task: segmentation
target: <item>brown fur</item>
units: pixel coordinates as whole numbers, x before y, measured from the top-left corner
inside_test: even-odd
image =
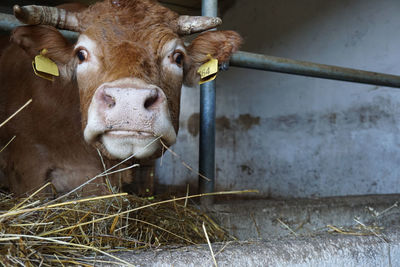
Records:
[[[57,183],[62,190],[69,190],[104,170],[94,147],[85,143],[83,138],[82,129],[87,120],[87,111],[96,88],[101,84],[125,77],[136,77],[162,88],[167,98],[172,121],[176,131],[178,131],[179,117],[180,90],[183,81],[164,72],[160,67],[161,61],[160,52],[165,43],[177,37],[175,21],[177,14],[159,5],[155,1],[137,0],[119,0],[117,5],[113,5],[111,0],[97,3],[88,8],[71,6],[69,11],[82,11],[79,19],[84,28],[84,33],[97,43],[101,50],[102,76],[87,77],[84,88],[78,88],[75,72],[78,63],[73,46],[55,28],[47,26],[27,26],[19,27],[13,32],[10,45],[2,48],[0,63],[0,123],[32,97],[33,103],[0,130],[0,148],[14,135],[18,136],[0,156],[0,170],[6,175],[11,191],[21,194],[38,187],[48,180]],[[199,80],[196,71],[199,65],[207,61],[207,53],[223,61],[227,61],[232,52],[236,51],[241,41],[240,36],[234,32],[208,32],[198,36],[187,49],[184,62],[184,82],[192,84]],[[49,49],[47,56],[57,63],[62,75],[53,82],[36,77],[32,70],[31,61],[43,48]],[[97,191],[105,190],[95,184],[91,187]],[[114,162],[106,159],[106,163],[109,168]],[[128,181],[131,173],[127,172],[125,176]]]

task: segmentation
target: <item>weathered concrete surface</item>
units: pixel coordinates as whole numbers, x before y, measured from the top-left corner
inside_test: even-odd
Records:
[[[226,244],[213,244],[213,250],[217,253],[216,258],[218,266],[340,266],[400,266],[400,248],[399,241],[400,233],[398,228],[385,236],[391,241],[387,243],[378,237],[372,236],[348,236],[327,234],[308,238],[301,237],[295,238],[288,238],[260,241],[234,242]],[[137,266],[213,266],[213,261],[207,245],[202,246],[169,249],[162,249],[138,253],[125,253],[117,255]]]
[[[370,226],[375,225],[386,228],[390,228],[394,225],[400,225],[400,209],[398,205],[400,202],[400,195],[365,196],[345,197],[334,198],[279,200],[238,200],[214,205],[211,212],[212,216],[226,229],[239,240],[281,238],[292,234],[291,229],[299,235],[308,236],[322,233],[326,233],[329,229],[326,225],[331,225],[339,227],[352,228],[361,226],[356,220],[366,225]]]
[[[285,200],[260,200],[232,201],[215,205],[211,208],[213,217],[224,227],[242,240],[212,245],[219,266],[396,266],[400,266],[400,209],[396,204],[400,199],[400,194],[389,196],[372,196],[337,198]],[[154,249],[143,252],[123,253],[116,255],[138,266],[213,266],[213,261],[207,245],[195,246]],[[335,233],[326,225],[331,225],[354,234],[348,235]],[[354,233],[362,233],[366,236],[358,236]],[[368,228],[361,227],[361,223]]]

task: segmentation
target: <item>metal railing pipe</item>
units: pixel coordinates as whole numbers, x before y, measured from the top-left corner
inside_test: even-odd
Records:
[[[214,191],[215,167],[215,137],[216,129],[215,131],[216,103],[216,85],[215,80],[200,86],[200,123],[199,146],[199,173],[210,179],[209,181],[199,176],[199,189],[200,193],[208,193]],[[217,17],[218,0],[202,0],[202,15],[204,16]],[[212,198],[210,197],[200,199],[202,204],[206,206],[212,203]]]
[[[239,51],[232,56],[230,62],[231,67],[232,66],[269,71],[306,76],[337,80],[361,83],[400,88],[400,76],[367,71],[322,64],[277,57]]]
[[[218,9],[218,0],[202,0],[202,16],[217,17]]]
[[[0,29],[4,31],[10,31],[14,29],[16,27],[22,25],[13,15],[2,13],[0,13]]]

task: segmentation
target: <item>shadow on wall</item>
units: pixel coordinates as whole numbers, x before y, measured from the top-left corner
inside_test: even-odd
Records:
[[[294,1],[292,0],[274,0],[270,1],[260,0],[252,0],[251,5],[252,9],[249,14],[243,14],[242,10],[248,10],[249,1],[241,1],[237,1],[229,6],[229,11],[223,19],[225,23],[222,26],[239,32],[245,39],[242,50],[258,53],[265,53],[265,44],[270,49],[278,48],[286,39],[295,40],[302,29],[315,23],[324,23],[327,17],[332,16],[337,16],[340,10],[340,16],[357,16],[357,20],[368,22],[369,18],[364,13],[351,13],[354,8],[353,6],[369,4],[361,0],[353,1],[349,0],[327,1],[303,0]],[[268,44],[259,41],[260,34],[269,38]],[[316,33],[318,34],[330,35],[330,32]],[[334,30],[337,25],[331,25],[330,29]],[[229,21],[240,21],[240,23],[229,23]],[[286,56],[284,50],[280,56]],[[233,28],[228,24],[234,24]]]
[[[231,120],[227,116],[216,117],[216,130],[219,132],[226,130],[241,131],[246,131],[255,126],[260,125],[260,117],[254,117],[249,114],[241,114],[238,118]],[[187,122],[187,130],[193,137],[197,137],[199,133],[200,115],[199,113],[193,113],[189,118]]]

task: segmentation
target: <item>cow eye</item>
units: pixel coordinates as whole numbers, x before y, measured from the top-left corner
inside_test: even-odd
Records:
[[[86,60],[88,55],[87,51],[83,49],[79,49],[76,54],[76,55],[80,62],[81,63]]]
[[[173,55],[173,60],[177,66],[182,67],[183,63],[184,55],[183,53],[179,51],[175,51]]]

